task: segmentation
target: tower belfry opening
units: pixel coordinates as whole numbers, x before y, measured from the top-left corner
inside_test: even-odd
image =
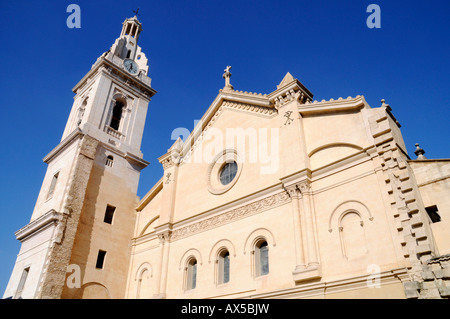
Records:
[[[110,124],[110,127],[116,130],[119,130],[120,126],[120,121],[121,121],[124,104],[124,103],[120,101],[116,101],[115,105],[112,112],[112,116]]]

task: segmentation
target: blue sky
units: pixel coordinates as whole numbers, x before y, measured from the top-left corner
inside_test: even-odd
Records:
[[[157,160],[172,145],[171,132],[178,127],[193,128],[194,122],[201,117],[224,84],[222,76],[225,66],[232,65],[232,83],[237,90],[265,93],[272,92],[288,71],[297,78],[313,93],[316,100],[363,95],[372,107],[378,107],[382,98],[391,106],[396,117],[402,125],[402,133],[410,155],[413,159],[416,141],[425,149],[427,158],[450,158],[449,124],[450,44],[449,0],[411,1],[352,0],[330,1],[264,1],[260,0],[198,1],[103,1],[1,1],[0,5],[0,38],[2,45],[0,64],[0,94],[3,107],[0,133],[3,138],[0,170],[0,241],[0,296],[5,289],[20,246],[13,233],[29,222],[46,168],[41,159],[59,143],[73,100],[72,89],[90,68],[100,54],[108,50],[120,33],[123,20],[134,15],[132,11],[139,7],[143,29],[139,43],[149,60],[152,85],[158,92],[150,103],[142,146],[144,158],[152,163],[142,172],[138,195],[142,197],[161,176],[163,170]],[[373,2],[381,7],[381,29],[370,29],[366,26],[367,6]],[[81,8],[81,29],[70,29],[66,26],[67,6],[76,2]]]

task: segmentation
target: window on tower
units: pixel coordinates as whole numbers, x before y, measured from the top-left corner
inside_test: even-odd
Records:
[[[113,109],[110,125],[110,127],[114,129],[115,130],[119,130],[120,123],[122,115],[122,113],[124,105],[125,104],[120,101],[116,101],[115,105]]]
[[[59,172],[57,172],[53,177],[51,182],[47,196],[47,199],[51,198],[53,195],[55,189],[59,174]]]
[[[107,156],[106,162],[105,164],[110,167],[114,166],[113,165],[114,160],[113,156],[109,155],[110,156]]]
[[[103,269],[104,265],[105,255],[106,257],[106,251],[100,250],[99,249],[97,258],[96,267],[98,269]]]
[[[116,207],[109,205],[108,204],[105,212],[104,221],[105,223],[112,224],[113,219],[116,208]]]
[[[14,297],[14,299],[20,299],[22,295],[22,292],[24,288],[25,284],[30,268],[31,267],[28,267],[23,270],[21,278],[19,284],[18,288]]]

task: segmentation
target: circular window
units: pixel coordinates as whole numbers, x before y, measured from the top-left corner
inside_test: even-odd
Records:
[[[208,170],[207,177],[207,182],[208,190],[213,194],[217,195],[222,194],[229,190],[237,181],[242,170],[243,164],[235,149],[226,149],[217,155],[211,164]]]
[[[224,185],[228,185],[235,177],[237,173],[237,164],[234,160],[232,163],[226,163],[223,167],[220,172],[220,182]]]

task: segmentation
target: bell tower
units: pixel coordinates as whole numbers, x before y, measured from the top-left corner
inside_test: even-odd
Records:
[[[123,49],[121,56],[127,58],[134,59],[136,55],[136,47],[140,34],[142,30],[142,26],[136,17],[130,18],[132,19],[127,19],[123,22],[123,26],[122,31],[120,36],[124,38],[126,42]]]
[[[73,88],[74,100],[68,120],[60,142],[43,160],[48,166],[30,222],[14,234],[23,243],[3,298],[92,298],[124,298],[130,250],[129,243],[133,235],[135,220],[135,209],[138,199],[136,194],[141,170],[149,164],[144,158],[140,149],[149,101],[157,93],[151,86],[151,80],[148,76],[148,61],[137,42],[143,27],[136,16],[124,21],[121,33],[109,50],[98,58],[87,73]]]

